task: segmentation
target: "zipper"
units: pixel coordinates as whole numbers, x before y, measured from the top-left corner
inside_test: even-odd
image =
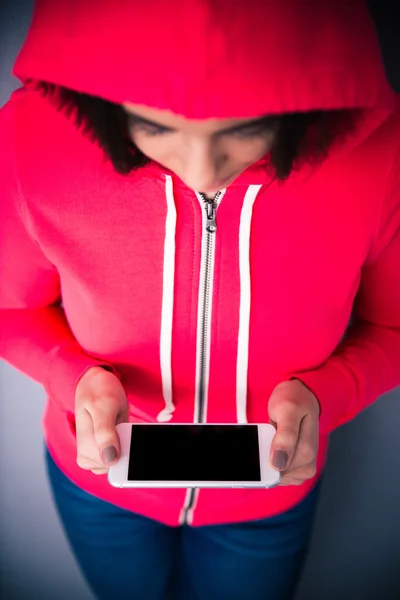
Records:
[[[198,383],[199,389],[197,413],[195,419],[195,423],[205,423],[206,372],[209,360],[208,351],[208,346],[210,323],[208,322],[209,312],[209,305],[212,300],[210,296],[210,286],[213,275],[213,268],[212,259],[217,228],[216,217],[218,202],[221,192],[217,192],[213,200],[208,200],[203,194],[199,194],[205,205],[206,219],[206,226],[205,230],[206,240],[206,247],[204,260],[202,267],[204,274],[202,296],[201,321],[200,328],[200,349],[199,368]]]
[[[194,423],[205,423],[206,373],[209,361],[208,342],[210,333],[209,310],[210,302],[212,302],[210,291],[210,287],[213,276],[213,262],[212,260],[216,234],[217,229],[216,216],[218,205],[218,201],[221,195],[220,191],[215,194],[214,198],[210,200],[203,193],[198,193],[198,197],[203,201],[206,216],[205,229],[205,251],[201,267],[201,274],[205,273],[203,279],[202,299],[200,325],[198,335],[200,335],[199,353],[198,386],[198,402]],[[184,508],[184,512],[182,524],[188,524],[188,516],[189,512],[193,507],[196,492],[196,488],[191,488],[186,506]]]

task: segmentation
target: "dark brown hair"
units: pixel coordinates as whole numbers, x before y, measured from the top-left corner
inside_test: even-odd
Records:
[[[132,142],[128,133],[128,115],[121,106],[101,98],[42,81],[28,81],[30,85],[55,101],[57,108],[73,119],[77,127],[101,146],[106,155],[111,161],[115,170],[121,174],[126,174],[145,165],[149,160]],[[304,159],[314,163],[325,158],[334,138],[349,129],[351,121],[349,117],[352,111],[346,110],[331,110],[279,114],[271,122],[277,129],[276,139],[270,153],[270,166],[277,181],[284,182],[293,170],[297,168]]]

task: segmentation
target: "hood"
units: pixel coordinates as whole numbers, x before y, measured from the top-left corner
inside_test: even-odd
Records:
[[[187,118],[249,118],[269,114],[314,110],[351,109],[352,126],[335,136],[326,159],[347,153],[369,136],[395,109],[395,95],[386,78],[377,36],[368,8],[363,0],[215,0],[37,0],[30,29],[14,67],[14,73],[28,87],[34,87],[37,80],[47,81],[118,103],[129,102],[167,110]],[[234,184],[269,182],[270,177],[265,168],[266,157],[243,172]],[[313,172],[314,166],[305,162],[295,177],[306,178]],[[152,162],[153,174],[163,177],[166,169]]]
[[[362,0],[284,0],[114,0],[37,0],[29,33],[14,66],[14,74],[24,82],[28,80],[44,80],[119,103],[127,101],[173,112],[188,118],[236,118],[314,109],[371,108],[389,109],[393,107],[394,95],[385,76],[377,36],[366,5]]]

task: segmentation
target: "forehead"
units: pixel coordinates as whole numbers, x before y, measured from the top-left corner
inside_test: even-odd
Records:
[[[200,132],[204,134],[211,134],[228,128],[247,124],[255,120],[253,119],[240,118],[218,119],[213,118],[200,120],[194,119],[188,119],[182,116],[173,113],[167,110],[161,110],[138,104],[128,103],[124,103],[123,106],[127,113],[131,113],[136,116],[168,128],[184,131],[190,133]]]

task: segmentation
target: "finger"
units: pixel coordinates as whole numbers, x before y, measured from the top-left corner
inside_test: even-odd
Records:
[[[87,440],[94,439],[93,422],[92,418],[89,412],[85,408],[76,414],[75,421],[75,427],[78,444]]]
[[[91,457],[89,457],[79,454],[77,462],[78,462],[79,467],[85,470],[91,471],[95,474],[103,474],[108,472],[108,468],[103,465],[102,463],[95,460]]]
[[[96,475],[102,475],[108,473],[108,468],[101,467],[103,468],[99,468],[91,469],[91,472]]]
[[[297,486],[302,485],[305,481],[304,479],[300,479],[291,477],[282,477],[281,482],[280,480],[279,486]]]
[[[285,470],[285,475],[291,474],[305,469],[308,473],[315,469],[318,450],[318,422],[310,415],[308,415],[302,419],[299,432],[299,436],[295,453],[289,467]],[[310,476],[305,477],[309,478]]]
[[[295,404],[282,402],[274,408],[274,419],[277,431],[272,441],[271,448],[271,462],[275,469],[283,472],[289,468],[295,454],[298,442],[301,419],[301,413],[297,409]]]
[[[316,474],[316,469],[315,465],[309,465],[301,469],[298,469],[289,473],[284,473],[281,478],[279,485],[300,485],[309,480],[314,478]]]
[[[105,468],[103,463],[101,462],[100,458],[97,460],[92,456],[83,455],[81,451],[78,456],[78,464],[82,469],[86,470],[99,469],[103,469]]]
[[[317,458],[319,442],[319,418],[311,414],[308,414],[302,419],[301,423],[298,444],[298,448],[299,458],[303,464],[315,464]]]
[[[118,460],[120,453],[120,444],[118,435],[115,427],[117,419],[119,415],[119,403],[113,398],[106,398],[102,397],[100,402],[94,404],[90,411],[93,423],[93,429],[94,439],[102,461],[105,466],[109,466]]]
[[[91,416],[85,408],[76,415],[76,429],[77,451],[77,465],[83,469],[89,470],[94,466],[104,467],[99,454],[94,436],[93,421]]]
[[[301,422],[299,437],[295,455],[290,466],[282,475],[280,485],[286,486],[293,485],[297,486],[302,484],[306,481],[314,478],[316,474],[316,462],[318,450],[318,423],[311,415],[307,415]]]
[[[315,477],[316,473],[316,468],[315,463],[311,463],[302,467],[291,471],[282,473],[281,481],[287,478],[300,480],[304,482]]]
[[[84,408],[79,414],[76,419],[77,460],[76,461],[80,468],[86,471],[99,470],[103,473],[109,470],[104,466],[94,435],[93,419],[88,411]]]

